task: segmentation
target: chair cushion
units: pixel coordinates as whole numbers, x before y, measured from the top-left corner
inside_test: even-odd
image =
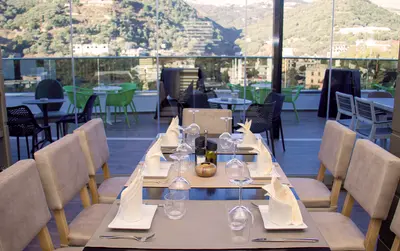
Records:
[[[365,236],[351,220],[351,219],[339,213],[335,212],[310,212],[311,215],[328,244],[331,250],[365,250],[364,243]]]
[[[69,224],[69,229],[70,231],[68,235],[69,243],[72,246],[83,246],[87,243],[98,227],[111,207],[111,205],[107,204],[94,204],[80,212],[76,218]]]
[[[124,186],[127,182],[129,178],[130,177],[114,177],[103,181],[103,183],[98,187],[99,201],[100,203],[111,204],[113,203],[118,195],[121,191]]]
[[[289,178],[290,182],[293,186],[300,199],[307,208],[330,208],[330,196],[331,194],[329,189],[321,182],[317,180],[308,178]]]

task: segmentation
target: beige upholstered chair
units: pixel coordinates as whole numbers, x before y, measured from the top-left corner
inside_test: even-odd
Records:
[[[370,251],[374,250],[377,240],[382,221],[386,219],[396,190],[398,185],[400,174],[400,159],[368,140],[361,139],[356,142],[344,186],[347,191],[347,196],[344,203],[342,213],[330,212],[311,212],[311,216],[317,224],[319,229],[332,250],[365,250]],[[354,201],[357,201],[360,205],[371,217],[367,233],[365,238],[363,234],[351,220],[350,217]]]
[[[207,130],[209,135],[213,135],[216,136],[221,134],[226,131],[226,125],[225,121],[220,118],[223,117],[232,117],[232,111],[224,109],[198,109],[194,109],[200,111],[195,114],[195,123],[199,125],[201,134],[204,134],[204,130]],[[193,121],[193,114],[188,110],[195,110],[191,108],[185,108],[183,111],[182,125],[185,127],[189,126]],[[232,133],[232,124],[229,120],[228,126],[229,132]]]
[[[80,143],[87,161],[87,166],[89,173],[90,180],[89,181],[89,187],[92,197],[92,201],[94,204],[99,203],[105,203],[112,204],[130,177],[114,177],[110,178],[110,174],[107,162],[109,158],[109,151],[103,121],[100,119],[93,119],[75,130],[74,133],[79,135]],[[99,168],[103,168],[104,180],[98,188],[97,187],[95,176],[96,172]]]
[[[43,251],[52,251],[54,248],[47,226],[47,224],[51,217],[47,204],[40,178],[34,160],[22,160],[11,166],[4,171],[0,173],[0,228],[0,251],[15,251],[22,250],[37,236]],[[82,248],[65,248],[57,250],[76,251],[82,250]]]
[[[396,212],[394,215],[392,222],[390,225],[390,229],[395,235],[391,250],[394,251],[400,251],[400,203],[397,203],[397,207]]]
[[[91,205],[89,193],[86,186],[89,180],[89,176],[86,159],[80,144],[78,135],[74,134],[70,134],[49,145],[35,153],[35,158],[46,197],[48,206],[53,212],[57,226],[60,235],[61,245],[65,246],[69,245],[76,246],[81,246],[85,245],[99,225],[110,208],[109,204],[97,204]],[[84,208],[74,220],[68,225],[64,210],[65,205],[79,192]]]
[[[396,235],[394,241],[392,245],[391,251],[400,251],[400,203],[398,203],[396,211],[390,227],[391,231]]]
[[[290,178],[289,181],[294,187],[300,199],[309,210],[310,211],[336,211],[338,202],[339,195],[343,180],[345,178],[356,136],[356,133],[335,121],[327,121],[325,127],[320,149],[318,156],[321,163],[317,179],[303,178]],[[326,169],[328,169],[332,174],[334,179],[331,193],[323,182]]]

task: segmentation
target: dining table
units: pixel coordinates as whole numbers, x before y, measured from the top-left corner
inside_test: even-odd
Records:
[[[233,150],[218,150],[217,171],[215,176],[207,178],[198,177],[191,167],[182,174],[190,183],[189,200],[185,201],[186,212],[182,219],[176,220],[169,220],[164,211],[164,196],[168,191],[169,181],[177,175],[172,169],[165,178],[144,177],[143,184],[143,204],[148,205],[155,205],[156,209],[150,228],[138,230],[122,229],[115,229],[109,228],[109,224],[113,221],[119,209],[120,203],[120,194],[112,205],[109,211],[85,247],[83,251],[136,250],[319,250],[323,251],[330,250],[328,245],[311,216],[297,195],[276,159],[272,158],[274,170],[279,174],[279,180],[284,184],[290,187],[297,200],[304,222],[308,228],[299,230],[266,230],[261,211],[261,206],[269,204],[269,198],[262,186],[271,183],[271,178],[260,179],[243,187],[242,198],[242,205],[246,206],[252,214],[252,218],[244,234],[245,238],[238,238],[229,226],[228,210],[238,204],[238,186],[229,182],[224,170],[226,161],[233,158]],[[241,159],[247,164],[255,163],[257,156],[251,149],[243,148],[236,152],[236,157]],[[133,236],[145,237],[155,234],[149,241],[142,242],[129,238]],[[165,161],[171,161],[170,157],[171,151],[167,148],[161,147]],[[128,186],[134,177],[135,170],[132,175],[121,192]],[[150,145],[144,156],[148,151],[161,135],[158,135]],[[263,242],[253,241],[260,238],[266,238],[271,241]],[[103,238],[116,235],[122,238],[117,239]],[[143,165],[144,157],[136,166]],[[309,238],[315,240],[310,243]],[[215,137],[209,140],[217,140]]]
[[[378,109],[384,110],[388,112],[393,113],[394,109],[394,98],[367,98],[367,100],[373,101],[375,105],[375,107],[380,108]]]
[[[41,143],[42,143],[42,147],[47,142],[51,143],[53,142],[51,133],[51,129],[49,126],[48,105],[51,104],[58,104],[63,103],[67,100],[63,99],[56,99],[43,98],[39,99],[27,100],[22,102],[23,104],[32,105],[37,105],[41,106],[42,110],[43,118],[44,133],[44,137]]]
[[[222,105],[226,105],[228,109],[233,111],[234,106],[239,105],[241,105],[248,106],[252,104],[252,101],[250,100],[245,99],[241,98],[224,98],[220,97],[222,98],[212,98],[208,99],[209,104],[210,103]],[[232,121],[231,119],[232,127],[233,129],[234,127],[234,120],[232,115]]]
[[[122,90],[122,87],[118,86],[113,86],[101,85],[93,88],[95,94],[101,95],[105,95],[107,101],[107,94],[111,92],[113,93],[117,93],[118,91]],[[112,125],[113,124],[111,116],[111,107],[106,105],[106,123],[110,125]]]

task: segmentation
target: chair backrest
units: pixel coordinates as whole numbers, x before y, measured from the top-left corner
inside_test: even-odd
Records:
[[[32,135],[35,130],[39,127],[34,116],[31,111],[27,106],[23,105],[19,106],[11,107],[7,107],[7,115],[9,131],[10,136],[25,136]]]
[[[273,114],[274,110],[275,102],[271,102],[273,103],[259,104],[251,104],[246,111],[245,115],[247,120],[248,119],[252,121],[251,127],[251,131],[254,133],[260,133],[264,132],[272,126]]]
[[[375,109],[373,101],[372,101],[357,97],[355,97],[355,103],[357,120],[361,121],[362,122],[372,124],[376,122],[376,116]]]
[[[281,91],[282,93],[285,97],[284,102],[292,102],[293,100],[293,89],[291,88],[282,88]]]
[[[136,90],[137,88],[137,84],[135,83],[123,83],[119,85],[122,89],[123,90]]]
[[[396,190],[398,185],[400,174],[400,159],[367,139],[359,139],[356,142],[344,186],[344,187],[369,215],[373,219],[378,219],[385,220],[387,216]]]
[[[344,114],[350,116],[354,116],[356,113],[354,102],[354,98],[352,95],[339,92],[337,92],[335,93],[336,97],[337,107],[339,113]]]
[[[40,81],[37,86],[35,92],[35,99],[45,98],[54,99],[63,99],[64,97],[64,91],[61,85],[57,80],[51,79],[46,79],[41,81]],[[48,111],[59,111],[63,104],[64,103],[56,103],[52,104],[48,104]],[[42,105],[38,105],[41,110],[43,111]]]
[[[217,135],[221,134],[226,131],[226,125],[225,121],[220,118],[223,117],[232,117],[232,111],[224,109],[195,109],[200,111],[195,114],[195,123],[200,126],[200,133],[203,134],[206,129],[210,135]],[[183,127],[189,126],[193,121],[193,116],[191,112],[189,112],[190,108],[183,109],[182,122]],[[231,123],[228,123],[228,132],[232,132],[232,128]]]
[[[273,92],[271,92],[267,97],[264,102],[265,103],[270,103],[275,102],[274,110],[273,115],[273,120],[274,120],[280,117],[282,111],[283,105],[285,98],[285,96],[279,93]]]
[[[96,171],[103,166],[103,164],[107,162],[109,158],[109,150],[103,122],[101,118],[92,119],[75,130],[74,134],[78,135],[81,148],[84,154],[87,161],[87,167],[89,171],[89,175],[95,175]]]
[[[326,122],[319,152],[318,157],[322,164],[331,172],[334,177],[342,180],[345,178],[350,161],[351,155],[354,145],[356,138],[356,133],[348,128],[335,121],[330,120]]]
[[[394,215],[393,219],[390,226],[391,231],[398,237],[400,237],[400,203],[398,203],[397,208]]]
[[[86,158],[79,141],[79,136],[75,134],[69,134],[34,153],[37,166],[46,196],[47,203],[50,209],[55,210],[60,210],[85,186],[89,180],[89,176]]]
[[[218,97],[214,90],[209,90],[204,93],[206,94],[208,99],[212,98],[216,98]],[[222,109],[221,105],[219,104],[213,103],[209,103],[210,108],[215,109]]]
[[[47,223],[51,217],[46,201],[38,171],[34,160],[23,160],[16,163],[0,173],[0,225],[0,250],[4,251],[13,250],[23,250]]]
[[[98,96],[94,94],[90,96],[85,105],[84,109],[82,113],[82,116],[85,116],[87,121],[91,120],[92,116],[93,108],[95,102]]]
[[[238,85],[239,93],[239,98],[242,98],[248,100],[254,101],[253,92],[253,87],[249,86],[246,86],[246,89],[244,86]]]
[[[209,103],[207,94],[197,91],[195,91],[189,98],[187,101],[187,106],[190,108],[211,108]]]
[[[368,98],[393,98],[392,94],[388,92],[384,91],[373,91],[375,92],[371,92],[368,94]]]

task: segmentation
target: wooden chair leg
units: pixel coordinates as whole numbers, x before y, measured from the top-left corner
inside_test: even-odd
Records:
[[[86,208],[91,206],[90,198],[88,190],[86,186],[86,184],[80,191],[80,196],[82,203],[83,207]]]
[[[343,180],[336,178],[335,177],[331,191],[331,202],[330,206],[331,208],[335,208],[335,212],[338,205],[338,201],[342,184]]]
[[[354,204],[354,199],[348,192],[347,194],[342,211],[342,214],[347,217],[349,217],[351,216],[351,212]]]
[[[397,236],[396,236],[392,245],[391,251],[400,251],[400,238]]]
[[[40,231],[38,235],[39,243],[40,241],[40,246],[43,251],[54,251],[54,245],[53,245],[51,237],[48,229],[47,226],[44,226]]]
[[[64,209],[60,209],[62,210],[53,210],[54,217],[56,222],[57,228],[60,235],[60,244],[63,248],[64,247],[68,246],[69,243],[68,238],[69,231],[68,224],[66,218]]]
[[[321,182],[323,182],[325,176],[326,168],[321,162],[320,165],[320,166],[318,174],[316,179]]]
[[[95,176],[90,175],[89,184],[89,188],[91,195],[93,204],[98,204],[99,202],[99,196],[97,188],[96,179],[95,181]]]
[[[111,177],[110,172],[107,161],[106,163],[103,164],[102,168],[103,170],[104,180],[109,179]]]
[[[371,219],[369,223],[369,225],[365,240],[364,244],[365,246],[366,251],[374,251],[377,241],[380,229],[382,222],[382,220],[376,219]]]

